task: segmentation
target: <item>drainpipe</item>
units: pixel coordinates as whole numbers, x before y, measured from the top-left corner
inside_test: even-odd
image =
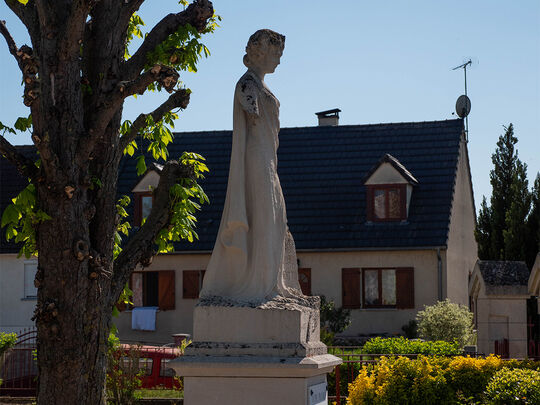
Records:
[[[440,248],[437,248],[437,258],[438,264],[437,262],[438,282],[438,301],[442,301],[443,294],[442,281],[442,262],[440,252]]]

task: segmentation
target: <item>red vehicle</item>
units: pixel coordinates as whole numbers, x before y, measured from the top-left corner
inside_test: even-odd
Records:
[[[170,361],[180,356],[181,352],[179,348],[167,347],[145,346],[139,346],[123,344],[121,346],[122,362],[127,365],[134,361],[138,361],[137,369],[145,372],[142,378],[142,388],[149,388],[162,387],[170,389],[180,389],[180,382],[175,378],[175,371],[167,365]]]

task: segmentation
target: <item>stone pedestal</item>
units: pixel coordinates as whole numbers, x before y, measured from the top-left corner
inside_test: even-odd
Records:
[[[176,371],[177,375],[184,376],[184,399],[186,405],[208,405],[212,404],[229,405],[255,404],[260,405],[282,405],[327,404],[326,374],[341,363],[341,359],[327,353],[326,347],[319,339],[319,314],[318,301],[313,300],[307,305],[300,305],[286,302],[270,302],[258,307],[242,306],[200,305],[195,308],[194,319],[194,341],[186,350],[185,355],[169,363]]]

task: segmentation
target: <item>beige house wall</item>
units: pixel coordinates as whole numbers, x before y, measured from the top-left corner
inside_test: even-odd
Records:
[[[476,301],[476,314],[478,339],[477,344],[479,353],[487,354],[494,353],[496,340],[508,339],[509,343],[509,354],[511,358],[525,358],[527,355],[527,319],[526,296],[520,297],[488,296],[486,297],[478,297]]]
[[[477,258],[477,244],[474,236],[475,222],[475,215],[472,188],[466,142],[462,140],[460,149],[451,216],[448,241],[448,249],[446,254],[445,295],[453,302],[468,305],[468,280],[473,271]]]
[[[384,309],[380,308],[360,309],[351,309],[351,315],[352,325],[342,334],[346,336],[352,336],[360,334],[378,334],[382,333],[395,334],[403,334],[401,327],[409,322],[424,305],[430,305],[435,303],[437,299],[437,258],[436,251],[432,250],[412,251],[375,251],[298,253],[300,267],[311,268],[312,295],[324,295],[335,302],[337,307],[342,307],[341,282],[341,270],[345,268],[382,267],[380,268],[409,267],[414,267],[415,303],[415,309]]]
[[[25,328],[29,328],[34,326],[34,322],[31,320],[37,300],[34,298],[25,298],[24,283],[25,272],[24,271],[25,263],[31,265],[37,265],[37,259],[31,259],[17,258],[17,254],[4,254],[0,256],[0,331],[5,332],[18,332]],[[33,279],[28,281],[33,283]]]
[[[384,333],[395,334],[402,333],[401,327],[409,322],[423,306],[435,303],[437,299],[437,256],[435,250],[424,250],[420,251],[382,251],[360,252],[298,252],[300,267],[311,269],[311,285],[313,295],[324,295],[335,302],[338,307],[342,306],[341,291],[341,272],[343,268],[358,267],[413,267],[415,283],[415,309],[353,309],[351,313],[352,317],[352,326],[343,334],[351,336],[361,334]],[[163,343],[172,342],[171,335],[177,333],[192,333],[193,313],[196,299],[182,299],[182,270],[204,270],[210,258],[210,254],[175,254],[158,256],[147,270],[151,271],[166,270],[176,270],[175,283],[175,310],[159,311],[156,317],[156,332],[136,331],[131,330],[131,311],[124,311],[114,321],[118,328],[121,340],[130,341]]]
[[[487,355],[495,352],[495,342],[507,338],[509,342],[509,357],[514,358],[525,358],[527,354],[527,300],[529,296],[524,286],[508,286],[490,287],[490,293],[486,294],[486,287],[478,265],[476,265],[471,280],[471,284],[469,288],[469,293],[474,303],[474,320],[477,331],[477,352]],[[493,291],[493,287],[498,289]]]
[[[120,340],[127,341],[157,343],[168,343],[173,341],[171,335],[179,333],[185,333],[192,334],[193,326],[193,310],[197,302],[197,299],[184,299],[182,296],[182,270],[205,270],[210,258],[210,254],[171,254],[169,255],[160,255],[154,258],[152,265],[144,270],[147,271],[175,270],[175,309],[166,311],[158,311],[156,315],[156,331],[136,331],[131,329],[131,310],[122,311],[119,317],[112,319],[119,331]]]

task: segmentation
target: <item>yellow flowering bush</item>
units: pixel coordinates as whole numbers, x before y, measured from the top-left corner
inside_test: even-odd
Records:
[[[486,391],[487,403],[491,405],[530,404],[540,404],[540,372],[529,369],[511,369],[504,367],[495,374],[487,386]]]
[[[417,405],[438,405],[472,403],[485,403],[486,397],[486,388],[496,373],[504,367],[516,369],[525,369],[531,376],[534,372],[529,370],[540,369],[540,362],[524,361],[504,361],[494,355],[486,358],[456,357],[433,357],[419,356],[417,360],[404,357],[384,357],[375,365],[363,367],[354,382],[349,385],[349,395],[347,405],[366,405],[370,404],[381,405],[406,404]],[[523,373],[518,373],[512,378],[521,378]]]

